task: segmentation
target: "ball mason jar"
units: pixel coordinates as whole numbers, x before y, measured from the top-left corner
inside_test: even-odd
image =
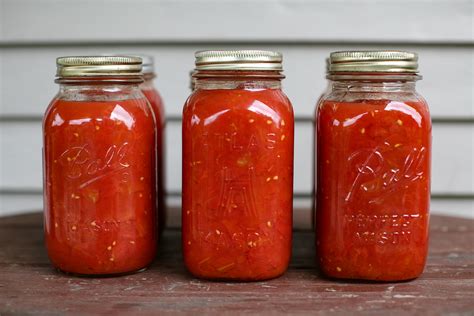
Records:
[[[422,273],[427,256],[430,190],[431,133],[432,127],[427,103],[415,88],[416,81],[420,79],[416,53],[396,51],[348,51],[331,53],[328,76],[330,88],[318,103],[316,122],[317,171],[316,214],[316,244],[318,261],[321,271],[329,277],[383,281],[398,281],[416,278]]]
[[[144,81],[139,87],[149,102],[155,118],[157,129],[156,141],[157,163],[157,193],[158,209],[157,207],[158,224],[160,232],[162,232],[166,225],[166,197],[165,182],[166,178],[165,159],[166,155],[165,136],[165,108],[161,96],[155,86],[154,80],[156,76],[153,57],[145,55],[139,55],[143,61],[143,65],[142,72],[144,76]]]
[[[59,91],[47,109],[43,122],[44,158],[44,219],[45,239],[49,257],[55,267],[65,272],[83,275],[111,275],[139,271],[147,267],[153,260],[156,250],[156,182],[155,121],[149,104],[138,86],[143,82],[141,58],[122,56],[73,56],[57,58],[57,80]]]

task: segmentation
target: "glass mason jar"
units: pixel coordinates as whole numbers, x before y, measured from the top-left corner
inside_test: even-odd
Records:
[[[427,102],[415,91],[415,82],[421,78],[418,74],[417,54],[393,51],[363,52],[336,52],[331,54],[328,77],[330,81],[330,89],[319,102],[317,113],[317,142],[316,244],[320,270],[329,277],[385,281],[398,281],[416,278],[422,273],[427,256],[430,190],[431,122]]]
[[[144,81],[139,87],[149,102],[154,115],[157,127],[156,147],[157,155],[157,193],[158,207],[157,211],[158,219],[158,224],[160,232],[166,227],[166,218],[165,173],[165,111],[162,99],[158,91],[154,85],[154,79],[156,76],[154,68],[154,61],[151,56],[143,55],[139,55],[143,61],[143,65],[142,72],[144,76]]]
[[[313,154],[312,161],[312,171],[311,169],[312,177],[312,188],[311,193],[312,191],[315,197],[317,172],[316,163],[316,156],[317,155]],[[311,226],[314,231],[315,228],[315,224],[316,200],[314,197],[311,202]],[[312,148],[313,152],[316,152],[317,130],[317,123],[315,118],[312,122],[313,124],[313,139]],[[319,104],[323,100],[327,93],[329,93],[331,89],[331,86],[328,80],[326,87],[317,100],[316,104]],[[330,58],[326,58],[325,63],[326,61],[326,72],[329,72]],[[316,118],[317,115],[318,107],[316,106],[313,114]]]
[[[195,89],[186,102],[183,112],[183,181],[182,220],[184,257],[187,268],[194,275],[201,278],[212,279],[248,281],[273,278],[283,274],[287,268],[291,254],[294,121],[291,103],[281,89],[282,69],[282,57],[280,53],[261,51],[205,51],[196,53]]]
[[[156,183],[155,122],[150,106],[138,86],[143,82],[140,58],[123,56],[61,57],[57,59],[58,72],[56,82],[60,84],[59,92],[49,105],[43,121],[44,151],[44,216],[45,240],[49,257],[55,267],[65,272],[83,275],[107,275],[134,272],[146,268],[153,260],[156,250]]]

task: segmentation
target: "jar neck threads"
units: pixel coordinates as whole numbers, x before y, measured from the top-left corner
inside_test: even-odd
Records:
[[[330,80],[330,88],[334,91],[359,92],[415,92],[416,86],[415,81],[375,81],[353,80]]]
[[[236,80],[226,79],[228,80],[218,79],[199,79],[194,81],[194,89],[197,90],[201,89],[206,90],[229,89],[255,90],[262,89],[281,89],[281,82],[277,80],[243,80],[245,79]]]
[[[61,83],[57,98],[62,100],[77,101],[115,101],[129,99],[139,99],[144,97],[139,88],[138,83],[130,84],[116,84],[110,82],[107,84],[101,84],[97,85],[93,84],[81,84]]]
[[[208,90],[217,89],[281,89],[281,81],[284,77],[280,71],[195,71],[192,75],[194,89],[210,89]]]
[[[192,74],[192,78],[191,85],[193,89],[281,89],[281,80],[284,78],[282,64],[282,55],[278,52],[255,50],[230,50],[228,51],[200,51],[195,53],[195,70]]]

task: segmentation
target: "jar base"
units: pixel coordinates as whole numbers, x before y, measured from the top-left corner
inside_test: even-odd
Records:
[[[409,282],[414,280],[420,277],[422,275],[418,275],[413,277],[392,279],[388,278],[367,278],[359,277],[339,276],[335,276],[326,274],[323,272],[319,272],[320,276],[329,280],[337,282],[354,283],[400,283]]]
[[[258,282],[267,281],[279,278],[285,274],[286,270],[285,270],[280,273],[266,277],[241,277],[243,278],[235,277],[210,277],[197,274],[190,272],[189,273],[194,277],[203,280],[215,282],[224,282],[243,283],[247,283]]]
[[[63,274],[70,276],[82,278],[105,278],[118,277],[131,275],[141,273],[145,271],[149,268],[150,265],[148,265],[144,267],[139,269],[125,272],[111,273],[101,273],[95,274],[79,273],[66,271],[61,269],[57,267],[54,267],[55,270]]]

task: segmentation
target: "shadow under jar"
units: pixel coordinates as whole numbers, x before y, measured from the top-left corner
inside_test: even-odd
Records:
[[[270,279],[282,275],[287,268],[291,254],[292,222],[293,155],[294,118],[291,103],[281,89],[282,70],[280,53],[260,51],[206,51],[196,53],[195,89],[186,102],[183,112],[183,191],[182,211],[183,248],[186,267],[195,276],[208,279],[246,281]]]
[[[146,268],[153,260],[156,250],[156,192],[155,123],[149,104],[139,89],[139,84],[143,82],[140,58],[121,56],[63,57],[57,59],[59,92],[48,107],[43,122],[44,146],[44,219],[46,244],[49,257],[55,267],[65,272],[82,275],[112,275],[134,272]]]
[[[318,103],[317,118],[316,145],[317,149],[316,242],[319,265],[322,272],[329,277],[383,281],[399,281],[417,278],[422,272],[427,258],[430,187],[431,136],[431,121],[426,101],[415,91],[415,82],[421,78],[417,73],[417,55],[413,53],[390,51],[370,52],[337,52],[331,54],[329,70],[330,89]]]

